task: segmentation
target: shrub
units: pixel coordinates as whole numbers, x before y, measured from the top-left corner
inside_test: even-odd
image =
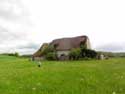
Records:
[[[45,48],[44,49],[42,52],[43,55],[46,55],[50,52],[54,52],[54,47],[50,46],[48,46]]]
[[[70,60],[74,59],[72,60],[78,60],[80,58],[81,50],[80,48],[75,48],[77,49],[72,49],[69,54]]]
[[[50,53],[47,53],[45,57],[46,57],[47,60],[57,60],[57,58],[56,53],[52,52],[48,52]]]
[[[96,58],[97,54],[97,52],[93,50],[88,49],[84,49],[83,51],[82,49],[81,55],[84,59],[86,57],[91,58]]]

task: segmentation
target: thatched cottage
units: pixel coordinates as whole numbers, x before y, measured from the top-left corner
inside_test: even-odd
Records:
[[[33,54],[33,59],[44,59],[44,55],[41,53],[44,48],[49,45],[52,46],[54,46],[56,50],[58,59],[63,59],[61,58],[66,59],[66,57],[68,57],[70,51],[72,51],[70,50],[74,48],[78,48],[82,45],[86,45],[84,46],[88,49],[91,49],[89,38],[86,36],[77,36],[79,37],[64,38],[62,38],[54,40],[48,44],[46,43],[45,42],[37,52]]]

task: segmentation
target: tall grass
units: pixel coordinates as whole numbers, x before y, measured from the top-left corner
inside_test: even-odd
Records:
[[[38,68],[34,61],[33,63],[27,59],[13,57],[7,56],[0,56],[0,94],[125,94],[125,59],[122,58],[105,60],[100,61],[96,60],[84,61],[74,61],[70,62],[64,61],[66,62],[47,61],[43,61],[42,63],[42,67]]]

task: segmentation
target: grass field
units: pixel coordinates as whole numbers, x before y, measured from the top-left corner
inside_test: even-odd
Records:
[[[19,58],[7,56],[2,56],[1,54],[0,59],[0,94],[125,94],[125,59],[121,58],[105,60],[101,61],[96,60],[86,61],[61,62],[49,61],[44,61],[41,68],[38,68],[36,64],[33,62],[28,61],[28,59]]]

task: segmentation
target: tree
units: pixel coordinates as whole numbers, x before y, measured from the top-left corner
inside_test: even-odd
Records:
[[[14,56],[19,57],[19,53],[17,52],[15,52]]]
[[[88,49],[85,51],[86,57],[91,58],[96,58],[97,54],[97,52],[93,50]]]

